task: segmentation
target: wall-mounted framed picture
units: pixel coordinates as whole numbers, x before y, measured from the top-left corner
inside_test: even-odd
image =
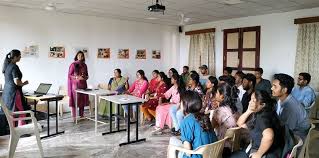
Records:
[[[104,59],[109,59],[110,57],[110,48],[98,48],[97,57],[97,58]]]
[[[79,51],[82,51],[84,54],[86,59],[87,58],[89,57],[88,53],[89,49],[86,47],[76,47],[74,48],[75,52],[75,56]]]
[[[22,57],[38,57],[39,55],[39,46],[37,45],[29,45],[31,46],[26,46],[22,51]]]
[[[161,51],[159,50],[152,50],[152,58],[155,59],[161,59]]]
[[[119,49],[118,54],[118,59],[129,59],[129,49]]]
[[[146,59],[146,49],[138,49],[136,53],[136,57],[134,58],[139,59]]]
[[[50,47],[49,56],[51,58],[65,58],[65,47],[61,46],[52,46],[54,47]]]

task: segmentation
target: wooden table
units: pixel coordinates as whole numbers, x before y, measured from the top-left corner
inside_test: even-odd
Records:
[[[34,100],[34,110],[35,114],[37,113],[36,106],[38,101],[46,101],[47,103],[47,135],[40,138],[42,139],[65,133],[63,132],[65,131],[59,132],[58,127],[58,101],[63,99],[65,97],[62,95],[57,95],[49,94],[51,95],[35,96],[25,96],[26,100],[27,104],[28,103],[27,99]],[[50,116],[55,116],[56,118],[56,132],[54,134],[50,134],[50,120],[49,122]],[[51,101],[55,101],[56,102],[55,107],[56,105],[56,113],[50,114],[49,105],[49,104]]]
[[[98,107],[98,100],[100,96],[105,95],[114,95],[118,93],[116,91],[112,91],[103,89],[99,89],[87,90],[79,89],[77,90],[76,91],[76,100],[75,102],[76,110],[78,106],[77,101],[77,94],[80,93],[94,96],[95,100],[94,107],[95,105],[95,119],[92,119],[88,117],[86,117],[87,119],[95,121],[95,133],[97,133],[97,124],[98,122],[104,124],[105,124],[104,122],[100,121],[97,120],[98,111],[96,110],[98,110],[97,105]],[[77,117],[77,111],[75,114],[76,120],[76,125],[78,120]]]
[[[100,99],[103,99],[107,101],[110,101],[110,109],[109,113],[110,119],[110,131],[102,134],[103,135],[119,132],[123,131],[127,131],[127,142],[121,143],[118,145],[121,146],[138,142],[145,141],[147,140],[145,138],[141,139],[138,138],[138,120],[139,104],[143,103],[145,100],[141,98],[136,97],[131,95],[114,95],[112,96],[101,96]],[[130,138],[130,112],[128,112],[127,121],[127,129],[120,129],[119,121],[120,117],[122,119],[125,119],[121,116],[120,116],[119,111],[121,105],[127,105],[129,110],[133,105],[136,105],[136,140],[131,141]],[[117,129],[114,132],[112,129],[112,116],[115,116],[116,118]],[[112,102],[117,104],[117,114],[112,114]]]

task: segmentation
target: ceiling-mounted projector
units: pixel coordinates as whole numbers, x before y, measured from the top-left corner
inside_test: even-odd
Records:
[[[156,0],[156,4],[154,5],[148,6],[148,10],[151,12],[163,12],[164,15],[165,7],[165,6],[161,4],[159,4],[159,0]]]

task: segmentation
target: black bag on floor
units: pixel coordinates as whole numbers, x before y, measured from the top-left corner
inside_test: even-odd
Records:
[[[0,108],[0,136],[7,135],[9,134],[9,126],[5,115],[1,110]]]

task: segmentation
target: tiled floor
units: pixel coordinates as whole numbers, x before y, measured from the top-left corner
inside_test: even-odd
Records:
[[[107,125],[99,126],[97,135],[94,132],[94,122],[87,120],[82,120],[76,125],[73,124],[70,118],[66,118],[61,121],[60,127],[67,133],[55,137],[43,140],[42,141],[45,157],[52,158],[87,158],[91,157],[102,158],[166,158],[166,151],[170,136],[169,134],[158,136],[151,136],[152,128],[145,126],[140,129],[140,137],[147,138],[146,142],[138,143],[133,145],[129,145],[121,147],[118,144],[125,141],[127,139],[126,132],[117,133],[109,135],[102,136],[101,133],[109,129]],[[34,158],[39,157],[39,154],[34,135],[30,137],[20,139],[16,153],[16,157],[20,158]],[[319,129],[318,126],[311,136],[310,146],[310,158],[319,158],[319,153],[318,149],[319,143]],[[5,136],[0,138],[0,158],[6,157],[9,137]],[[131,137],[134,138],[135,134],[132,129]]]

